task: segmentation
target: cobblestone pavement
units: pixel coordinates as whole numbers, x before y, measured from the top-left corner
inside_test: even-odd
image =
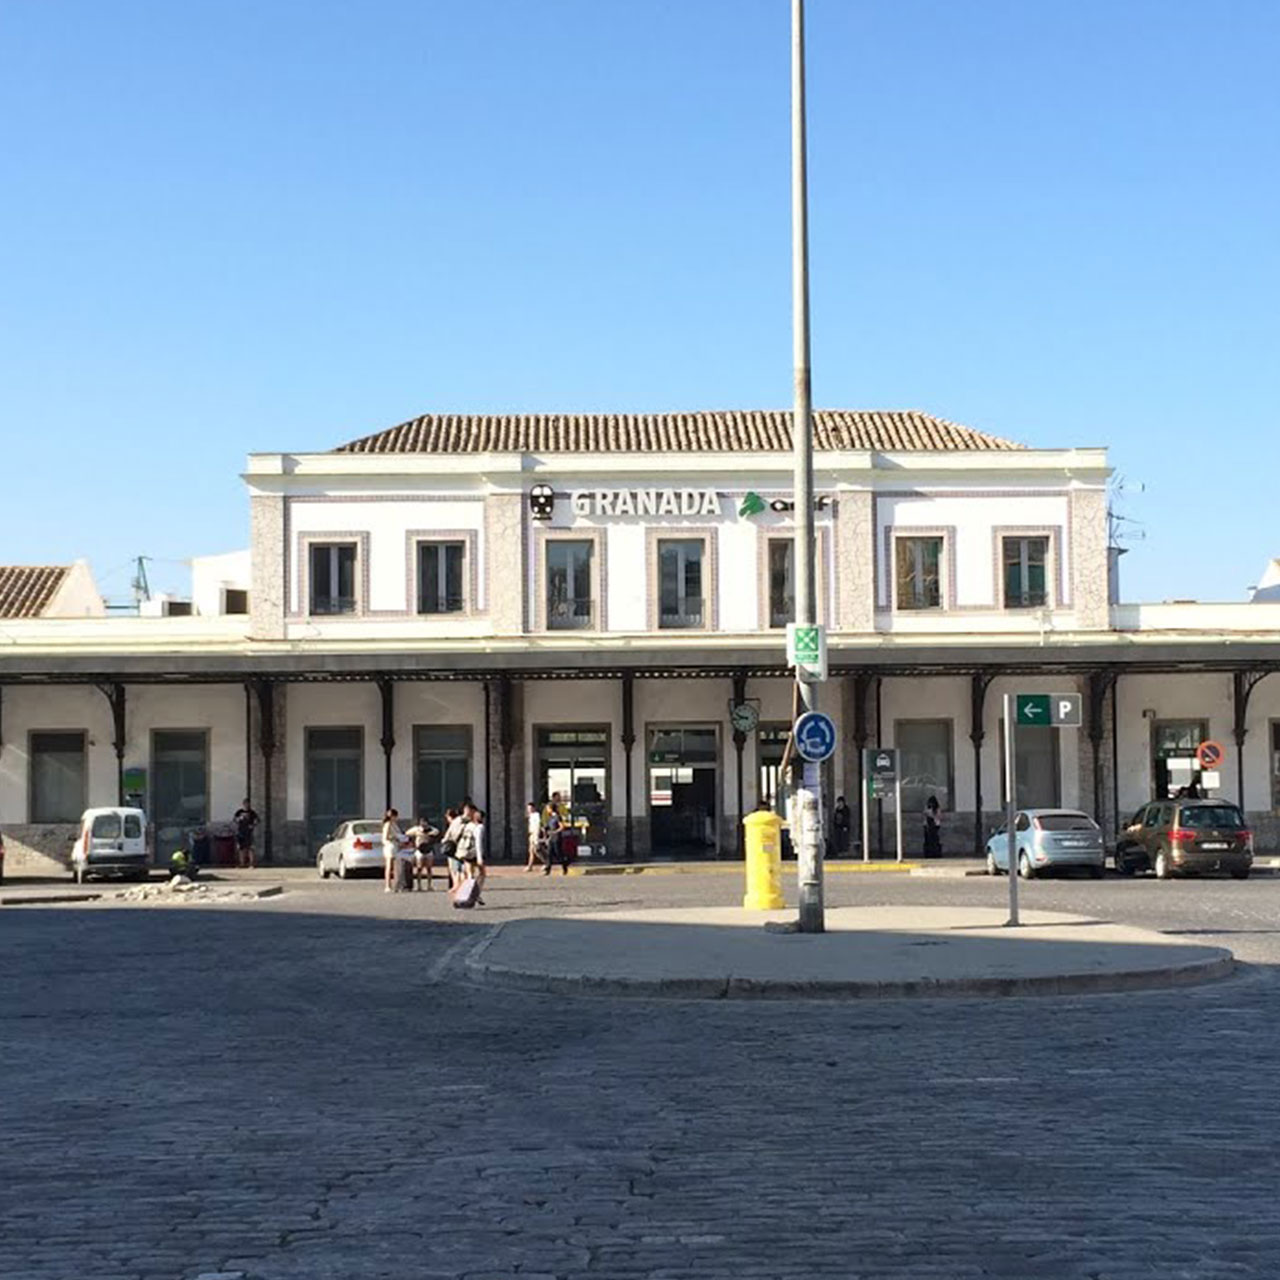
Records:
[[[486,909],[464,918],[439,897],[383,895],[375,883],[340,884],[293,876],[282,899],[221,907],[46,906],[0,909],[0,1135],[0,1275],[5,1280],[185,1280],[220,1271],[269,1280],[549,1277],[992,1277],[1088,1280],[1273,1279],[1280,1274],[1277,1072],[1280,1064],[1280,878],[1233,882],[1078,881],[1029,885],[1023,903],[1197,935],[1232,946],[1252,966],[1232,981],[1180,992],[1064,999],[748,1004],[555,999],[472,989],[455,982],[459,955],[494,919],[612,903],[733,902],[742,892],[734,876],[553,879],[531,876],[491,882]],[[1006,892],[1004,882],[832,876],[830,901],[992,904]]]

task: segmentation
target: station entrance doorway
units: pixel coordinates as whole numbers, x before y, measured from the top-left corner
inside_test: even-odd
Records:
[[[716,726],[660,726],[648,728],[647,755],[651,848],[656,857],[715,857],[718,851],[719,767],[719,732]]]

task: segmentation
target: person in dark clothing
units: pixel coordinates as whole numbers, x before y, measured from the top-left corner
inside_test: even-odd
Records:
[[[849,851],[851,823],[851,811],[844,797],[840,796],[837,800],[832,815],[833,843],[835,856],[845,856]]]
[[[942,852],[941,841],[940,806],[936,796],[930,796],[926,804],[924,815],[924,857],[929,858],[940,857]]]
[[[245,798],[233,817],[239,866],[251,868],[255,867],[254,833],[259,821],[257,813],[252,809],[249,799]]]

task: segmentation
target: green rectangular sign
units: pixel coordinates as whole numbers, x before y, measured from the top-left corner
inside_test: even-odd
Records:
[[[819,661],[821,640],[819,627],[796,625],[793,631],[793,662],[797,664],[804,663],[815,663]]]
[[[1020,725],[1051,725],[1051,697],[1047,694],[1018,694],[1016,698],[1016,723]]]

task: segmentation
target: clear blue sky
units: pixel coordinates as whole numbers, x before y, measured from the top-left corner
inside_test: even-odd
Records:
[[[239,475],[248,451],[320,450],[426,411],[636,410],[784,406],[790,402],[788,0],[0,0],[0,428],[4,477],[0,562],[59,562],[88,554],[108,594],[127,595],[128,559],[145,552],[161,585],[185,582],[181,558],[245,545],[248,515]],[[809,0],[814,402],[825,407],[914,407],[1039,446],[1110,445],[1114,467],[1145,489],[1126,503],[1147,534],[1126,559],[1126,597],[1238,599],[1280,548],[1275,512],[1280,274],[1280,7],[1271,0],[1201,3],[1140,0]]]

